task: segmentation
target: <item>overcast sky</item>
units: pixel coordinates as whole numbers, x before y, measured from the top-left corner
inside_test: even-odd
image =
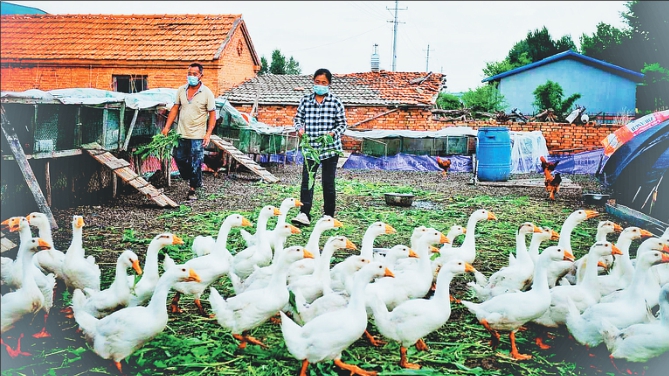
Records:
[[[620,28],[625,26],[620,13],[625,10],[624,1],[586,1],[570,2],[548,1],[521,2],[441,1],[399,1],[397,7],[394,1],[163,1],[57,1],[8,1],[12,3],[35,7],[51,14],[241,14],[246,23],[257,53],[271,61],[272,50],[279,49],[288,59],[291,55],[299,62],[303,74],[311,74],[318,68],[325,67],[336,73],[369,72],[375,43],[379,56],[381,69],[392,70],[394,9],[398,7],[395,71],[433,71],[447,75],[448,92],[460,92],[480,86],[486,62],[502,60],[515,43],[525,38],[528,32],[546,26],[553,39],[558,39],[564,35],[571,35],[578,48],[580,36],[584,33],[590,35],[595,32],[597,23],[604,22]]]

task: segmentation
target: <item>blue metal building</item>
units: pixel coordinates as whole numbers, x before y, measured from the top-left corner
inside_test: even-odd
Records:
[[[636,104],[636,86],[643,78],[644,74],[627,69],[568,50],[544,59],[482,80],[483,83],[499,81],[498,88],[505,99],[509,109],[518,108],[523,114],[531,114],[544,110],[535,108],[532,104],[534,100],[533,92],[539,85],[543,85],[549,80],[558,83],[563,89],[564,99],[575,93],[581,93],[581,98],[575,103],[586,107],[586,113],[593,114],[601,112],[605,114],[621,114],[634,115]]]

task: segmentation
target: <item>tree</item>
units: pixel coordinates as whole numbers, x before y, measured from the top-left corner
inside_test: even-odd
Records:
[[[269,72],[276,75],[286,75],[286,60],[284,55],[277,49],[275,49],[272,54],[272,60],[269,68]]]
[[[291,75],[300,75],[302,72],[298,62],[291,56],[289,59],[288,63],[286,66],[286,74]]]
[[[575,101],[581,98],[581,94],[577,93],[573,94],[563,101],[562,99],[564,95],[562,87],[557,83],[549,80],[544,84],[538,86],[533,93],[535,100],[533,103],[536,112],[552,108],[559,119],[564,119],[565,114],[569,112]]]
[[[269,71],[269,65],[266,58],[263,55],[261,58],[261,68],[258,73],[258,75],[263,75],[268,73]]]
[[[541,30],[537,29],[533,31],[528,32],[525,39],[516,43],[510,51],[507,57],[512,65],[519,66],[524,63],[523,54],[526,53],[525,58],[530,60],[530,62],[535,62],[554,55],[561,52],[571,49],[576,50],[575,44],[572,42],[571,36],[567,35],[556,41],[552,39],[545,25]]]
[[[492,85],[482,85],[473,90],[470,89],[463,94],[461,98],[466,107],[470,108],[472,112],[493,112],[504,111],[506,107],[506,103],[503,95]]]
[[[439,109],[450,110],[456,110],[462,108],[462,103],[458,97],[452,94],[445,93],[441,92],[437,97],[436,104]]]
[[[590,36],[582,34],[580,38],[581,50],[582,54],[596,59],[601,60],[633,70],[636,64],[637,57],[631,55],[626,50],[630,45],[632,32],[618,29],[606,23],[600,22],[597,26],[596,32]]]

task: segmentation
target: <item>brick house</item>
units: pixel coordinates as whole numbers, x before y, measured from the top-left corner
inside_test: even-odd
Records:
[[[186,83],[186,69],[191,62],[197,61],[205,67],[203,81],[217,96],[235,85],[254,77],[260,69],[260,60],[255,50],[245,23],[241,14],[184,15],[98,15],[78,14],[66,15],[33,14],[29,15],[3,15],[0,38],[1,62],[0,90],[5,91],[22,91],[30,89],[50,90],[65,88],[93,88],[123,92],[136,92],[152,88],[175,88]]]
[[[437,73],[413,72],[391,72],[383,71],[343,74],[333,74],[331,86],[332,92],[341,98],[346,108],[346,113],[349,129],[358,130],[385,129],[429,131],[440,130],[445,124],[434,120],[431,112],[438,94],[442,88],[444,75]],[[271,126],[291,126],[300,100],[306,93],[311,93],[312,75],[273,75],[269,74],[255,77],[240,84],[222,94],[238,111],[254,114],[258,121]],[[345,150],[360,150],[361,141],[345,136],[343,140]]]

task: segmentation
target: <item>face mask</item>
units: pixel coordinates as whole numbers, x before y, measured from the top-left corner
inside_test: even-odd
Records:
[[[328,93],[329,89],[329,87],[324,85],[314,85],[313,88],[314,93],[318,95],[324,95]]]
[[[199,78],[194,76],[187,76],[188,84],[191,86],[196,86],[199,82]]]

